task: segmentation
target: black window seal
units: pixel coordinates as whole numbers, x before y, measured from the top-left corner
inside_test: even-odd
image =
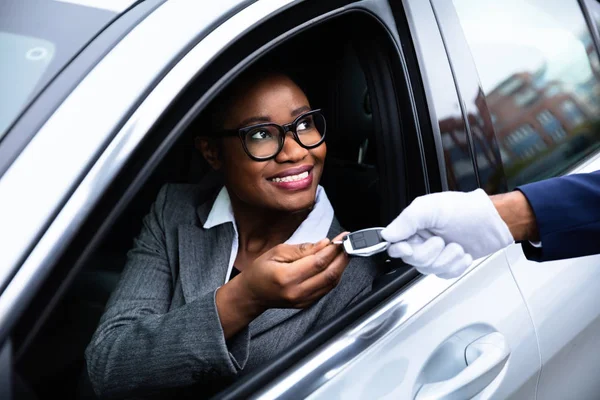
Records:
[[[594,45],[596,51],[600,58],[600,32],[595,19],[592,14],[591,8],[594,7],[591,4],[593,0],[578,0],[581,9],[585,19],[586,23],[591,35]],[[600,6],[596,0],[595,2],[595,7],[598,8],[600,9]]]
[[[439,3],[434,0],[431,0],[432,9],[438,26],[441,38],[445,48],[450,68],[451,69],[458,98],[464,125],[465,132],[469,143],[469,151],[472,163],[474,169],[474,173],[478,187],[481,187],[481,184],[475,151],[470,124],[468,120],[468,115],[466,103],[463,94],[464,90],[461,91],[461,83],[457,77],[456,68],[457,68],[456,57],[452,58],[448,42],[450,40],[456,40],[455,36],[449,40],[446,30],[443,29],[442,24],[442,18],[445,24],[453,24],[453,21],[445,14],[441,15],[439,8],[445,6],[449,8],[454,6],[451,2],[448,5]],[[459,25],[457,29],[462,29]],[[481,85],[477,82],[478,87]]]
[[[425,182],[424,186],[413,181],[409,189],[408,197],[409,201],[420,195],[444,190],[444,184],[447,179],[439,162],[438,150],[434,138],[435,134],[428,106],[425,86],[419,65],[417,54],[409,27],[409,23],[404,4],[400,1],[397,5],[391,4],[393,16],[396,22],[396,26],[402,45],[402,52],[403,56],[401,60],[403,73],[407,80],[407,91],[399,95],[399,101],[407,103],[402,107],[410,108],[415,119],[414,123],[420,148]],[[412,165],[407,155],[407,169],[412,169]],[[404,135],[406,140],[410,135]]]

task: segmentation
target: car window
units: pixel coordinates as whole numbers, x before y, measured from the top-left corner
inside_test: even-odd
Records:
[[[43,75],[54,56],[55,48],[53,43],[43,39],[22,35],[13,34],[8,32],[0,32],[0,52],[3,56],[3,61],[0,65],[0,76],[5,78],[0,81],[0,133],[4,131],[12,121],[13,117],[18,113]]]
[[[590,0],[585,2],[586,5],[590,13],[591,18],[592,18],[595,23],[595,28],[600,34],[600,3],[596,0]]]
[[[503,163],[509,190],[520,184],[536,181],[564,173],[600,147],[600,97],[600,62],[590,33],[577,1],[553,0],[509,0],[500,2],[492,0],[453,0],[465,36],[478,71],[480,82],[489,108]]]
[[[172,199],[174,194],[181,193],[191,202],[188,221],[181,223],[167,215],[164,220],[174,225],[166,229],[169,243],[175,237],[191,240],[189,250],[202,242],[208,244],[208,239],[193,235],[204,234],[197,220],[201,203],[207,203],[194,194],[201,185],[212,185],[200,165],[199,152],[194,146],[194,136],[202,136],[215,121],[209,122],[206,118],[212,119],[211,106],[226,104],[214,100],[180,136],[177,142],[162,159],[156,170],[124,210],[104,239],[85,261],[53,311],[34,334],[29,326],[46,304],[41,296],[37,297],[15,335],[24,340],[18,343],[17,371],[25,388],[39,394],[49,394],[64,398],[71,398],[83,392],[93,397],[91,373],[97,384],[99,375],[110,378],[99,387],[110,394],[111,386],[125,388],[125,373],[109,366],[108,375],[98,374],[97,363],[88,361],[99,357],[84,358],[85,350],[94,341],[93,349],[102,341],[92,339],[105,312],[119,299],[127,303],[129,298],[120,297],[124,283],[130,281],[132,267],[124,268],[132,248],[142,249],[150,236],[142,234],[157,210],[164,209],[159,204],[162,197]],[[341,225],[347,229],[382,225],[379,189],[380,134],[376,133],[374,111],[369,94],[375,93],[366,78],[361,56],[352,45],[357,38],[344,35],[357,22],[365,22],[362,14],[337,19],[303,32],[255,62],[254,68],[286,66],[310,99],[311,107],[322,109],[327,119],[327,165],[321,181]],[[182,312],[190,313],[201,302],[189,300],[198,296],[207,296],[208,304],[214,304],[213,288],[195,285],[224,284],[225,275],[204,266],[224,265],[222,255],[228,256],[234,239],[221,230],[223,223],[211,228],[221,233],[217,242],[221,250],[181,251],[178,245],[165,245],[165,252],[152,250],[148,254],[173,259],[178,269],[172,276],[169,267],[153,277],[152,264],[146,260],[136,270],[146,277],[143,281],[158,285],[147,292],[153,295],[130,293],[131,297],[141,295],[140,299],[131,301],[123,310],[135,308],[142,315],[153,313],[146,321],[176,317]],[[375,263],[365,259],[355,259],[350,277],[353,289],[361,292],[347,295],[350,291],[339,290],[340,300],[332,301],[320,311],[314,323],[304,323],[297,329],[291,329],[297,338],[290,333],[270,343],[255,342],[267,351],[276,352],[288,345],[291,350],[297,339],[322,328],[329,318],[349,309],[370,290],[370,282],[375,276]],[[169,350],[168,356],[182,373],[153,374],[150,367],[128,370],[135,379],[148,379],[142,388],[146,390],[157,383],[175,387],[194,384],[213,385],[201,394],[228,386],[231,377],[213,369],[227,364],[209,360],[209,369],[198,371],[203,362],[195,364],[195,369],[175,359]],[[180,111],[192,106],[202,90],[196,88],[214,84],[210,79],[220,79],[227,70],[215,63],[218,73],[206,73],[191,84],[193,96],[181,96],[182,107],[172,107]],[[114,354],[129,364],[132,357],[161,351],[160,345],[135,339],[139,347],[131,352],[132,344],[127,344]],[[194,342],[209,335],[221,338],[221,328],[200,322],[201,332],[194,327],[188,331]],[[303,321],[290,312],[280,313],[277,317],[265,321],[276,326]],[[231,357],[244,358],[244,346],[238,347],[239,340],[247,340],[240,334],[221,348],[233,350]],[[261,353],[253,352],[244,372],[260,369],[266,363],[255,357]],[[297,48],[310,48],[311,57],[300,58],[291,65],[286,61],[299,54]],[[71,259],[59,262],[56,270],[67,271],[72,268]],[[187,341],[170,334],[162,337],[180,345]],[[210,255],[210,262],[194,261],[187,257]],[[152,132],[162,140],[168,130],[161,127]],[[357,217],[355,208],[369,205],[370,209]],[[173,205],[167,207],[179,215],[185,207]],[[379,25],[363,23],[363,34]],[[253,165],[242,147],[241,154],[247,164]],[[316,38],[323,37],[326,31],[338,33],[327,35],[318,46]],[[230,150],[240,144],[237,136],[229,145]],[[181,116],[177,113],[173,120],[165,118],[168,122],[179,123]],[[105,325],[111,330],[123,324],[119,323]],[[165,308],[153,308],[161,303],[168,304]],[[268,330],[259,321],[257,329]],[[146,303],[140,309],[135,304],[139,301]],[[114,185],[123,188],[131,185],[129,181],[122,185]],[[164,327],[171,332],[172,325],[165,323]],[[55,292],[48,282],[47,292]],[[97,336],[103,340],[113,334]],[[228,88],[220,87],[219,91],[224,94]],[[153,154],[156,148],[145,148]],[[207,273],[200,278],[198,270]],[[174,250],[178,255],[165,255]],[[224,359],[228,360],[228,354],[223,352]],[[132,161],[132,168],[140,166]],[[261,332],[252,331],[259,338]],[[328,222],[327,229],[335,225]],[[160,233],[155,239],[162,241]],[[350,286],[343,281],[341,287]],[[148,153],[141,158],[147,161]],[[98,213],[109,212],[103,208]],[[82,237],[92,232],[82,232]]]
[[[4,0],[0,7],[0,52],[2,59],[0,66],[0,141],[17,117],[53,78],[100,32],[110,24],[134,2],[132,0],[101,2],[70,0]]]

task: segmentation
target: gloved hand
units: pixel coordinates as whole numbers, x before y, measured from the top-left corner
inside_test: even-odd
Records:
[[[393,257],[402,258],[404,262],[413,266],[422,274],[434,274],[441,278],[448,279],[456,277],[463,273],[471,264],[473,260],[471,256],[465,253],[464,249],[458,243],[452,243],[446,244],[444,240],[439,236],[432,236],[426,238],[418,234],[411,236],[407,241],[399,242],[391,245],[388,249],[388,254]]]
[[[380,233],[383,238],[392,243],[388,249],[388,253],[391,257],[402,258],[404,262],[415,266],[422,273],[435,274],[440,277],[449,278],[460,275],[470,264],[472,260],[491,254],[513,243],[514,239],[507,225],[501,218],[489,197],[481,188],[471,192],[442,192],[418,197],[393,221]]]

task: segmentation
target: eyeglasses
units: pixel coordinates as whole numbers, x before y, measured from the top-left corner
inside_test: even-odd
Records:
[[[256,161],[265,161],[276,157],[283,148],[287,132],[292,132],[294,140],[303,148],[310,149],[317,147],[324,141],[326,130],[326,121],[319,108],[305,113],[299,116],[292,122],[285,125],[281,125],[273,123],[265,123],[249,126],[234,130],[224,130],[213,134],[216,136],[239,136],[245,151],[249,157]]]

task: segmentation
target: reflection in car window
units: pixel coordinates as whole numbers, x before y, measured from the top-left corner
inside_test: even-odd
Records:
[[[28,99],[47,68],[54,54],[54,45],[47,40],[9,33],[0,31],[0,54],[2,54],[3,61],[0,65],[0,110],[0,138]]]
[[[576,1],[554,0],[453,0],[458,16],[477,68],[499,144],[509,188],[563,173],[600,147],[600,100],[600,63],[589,31],[582,13]]]
[[[595,23],[595,29],[599,31],[600,34],[600,3],[596,0],[591,0],[593,1],[588,1],[585,3],[590,13],[591,18],[592,18]]]

